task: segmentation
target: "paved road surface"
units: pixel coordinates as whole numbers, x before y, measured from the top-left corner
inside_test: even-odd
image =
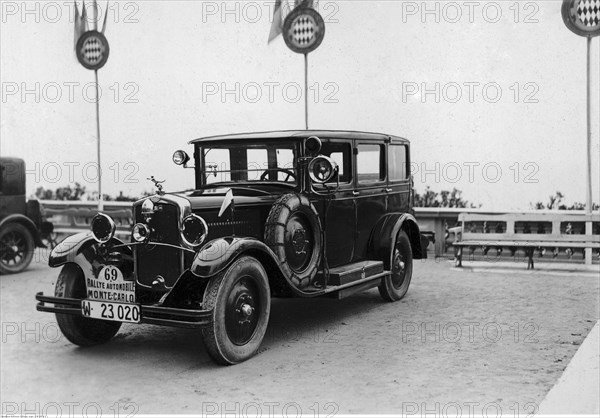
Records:
[[[562,274],[526,273],[523,265],[508,272],[492,273],[481,270],[455,270],[449,262],[416,262],[410,291],[403,301],[392,304],[382,302],[376,289],[344,300],[274,300],[268,334],[258,356],[243,364],[226,368],[211,363],[198,332],[149,326],[123,326],[118,336],[107,345],[86,349],[76,348],[58,334],[54,316],[35,311],[34,294],[41,290],[51,294],[58,271],[46,267],[42,259],[21,275],[1,277],[0,310],[2,326],[1,365],[2,413],[79,413],[113,415],[116,407],[124,417],[128,413],[178,413],[191,414],[254,413],[314,416],[347,413],[394,413],[419,416],[424,412],[452,415],[486,411],[491,416],[498,412],[505,416],[531,413],[551,389],[598,318],[598,275],[570,272]]]

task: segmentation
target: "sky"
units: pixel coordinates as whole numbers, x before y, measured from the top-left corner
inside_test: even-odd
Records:
[[[567,30],[560,15],[561,1],[320,1],[317,6],[327,26],[323,44],[309,56],[309,128],[376,131],[410,139],[416,191],[461,189],[465,198],[490,210],[524,210],[560,190],[569,202],[585,202],[586,154],[586,39]],[[289,50],[281,37],[267,45],[274,1],[128,1],[110,2],[105,33],[111,48],[107,64],[99,71],[103,193],[134,195],[153,188],[147,177],[164,179],[167,192],[193,187],[193,173],[171,163],[172,153],[179,148],[191,152],[188,140],[213,134],[304,128],[304,57]],[[0,155],[23,157],[27,165],[27,192],[32,195],[37,187],[56,188],[77,181],[96,191],[96,121],[94,97],[94,73],[79,65],[73,51],[73,3],[61,0],[40,2],[1,1],[0,50],[1,107],[0,118]],[[599,66],[600,38],[592,39],[592,157],[594,201],[599,202],[600,110]],[[107,3],[101,1],[102,20]]]

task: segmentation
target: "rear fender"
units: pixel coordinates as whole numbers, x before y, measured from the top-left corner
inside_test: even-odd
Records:
[[[95,240],[90,232],[85,233],[79,233],[68,237],[57,245],[50,254],[49,259],[49,267],[59,267],[69,263],[73,263],[80,267],[85,277],[97,277],[102,267],[109,264],[118,267],[122,272],[126,280],[130,279],[133,275],[133,262],[131,250],[127,247],[120,247],[114,251],[110,251],[111,245],[120,245],[124,244],[121,240],[114,238],[106,244],[102,245]]]
[[[385,268],[389,269],[391,265],[392,249],[396,238],[400,230],[404,230],[407,234],[409,238],[413,255],[413,259],[418,259],[427,258],[427,252],[422,249],[420,233],[415,217],[407,213],[392,213],[384,216],[378,221],[371,234],[369,245],[369,257],[373,259],[384,261]]]

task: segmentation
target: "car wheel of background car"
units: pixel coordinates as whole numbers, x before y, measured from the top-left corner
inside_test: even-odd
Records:
[[[282,271],[291,279],[294,284],[300,288],[307,286],[316,275],[322,257],[322,238],[320,221],[316,210],[307,197],[299,194],[286,194],[279,198],[272,206],[265,227],[265,242],[274,252],[278,257]]]
[[[226,271],[219,274],[210,280],[204,294],[203,308],[213,310],[211,327],[202,329],[203,339],[209,354],[217,363],[228,365],[235,364],[246,360],[256,353],[265,335],[270,312],[270,290],[267,274],[259,261],[252,257],[242,256],[233,263]]]
[[[385,278],[379,288],[379,292],[383,299],[391,302],[399,300],[403,298],[407,292],[411,281],[413,263],[412,252],[408,236],[405,231],[401,230],[398,234],[393,250],[393,254],[391,262],[391,274]]]
[[[79,316],[57,313],[56,318],[60,329],[65,337],[74,344],[81,346],[91,346],[101,344],[107,342],[114,337],[119,330],[121,323],[119,322],[106,321]],[[82,272],[78,266],[71,264],[67,264],[62,269],[55,284],[55,296],[65,298],[86,299],[86,287],[84,277]]]
[[[7,224],[0,229],[0,272],[3,274],[14,274],[23,271],[30,263],[33,257],[34,247],[34,239],[31,233],[25,226],[18,223],[13,222]]]

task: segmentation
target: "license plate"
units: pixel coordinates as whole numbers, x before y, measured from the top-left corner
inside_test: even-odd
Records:
[[[141,318],[141,311],[139,305],[90,300],[83,300],[81,307],[83,316],[91,318],[113,321],[133,323],[139,323]]]

